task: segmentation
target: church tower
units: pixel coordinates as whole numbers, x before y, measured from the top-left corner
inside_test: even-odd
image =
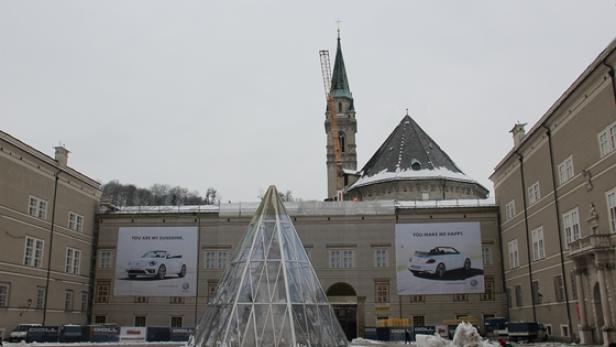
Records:
[[[338,191],[343,190],[349,183],[347,174],[343,174],[343,179],[337,184],[337,174],[336,162],[333,139],[335,139],[340,143],[343,170],[348,173],[349,171],[353,173],[357,170],[357,161],[355,136],[357,129],[353,99],[350,89],[343,58],[339,33],[338,32],[337,45],[337,50],[332,75],[330,95],[333,96],[337,129],[332,129],[331,125],[326,112],[325,129],[327,136],[326,157],[328,188],[328,199],[335,199]],[[331,134],[335,132],[338,134]]]

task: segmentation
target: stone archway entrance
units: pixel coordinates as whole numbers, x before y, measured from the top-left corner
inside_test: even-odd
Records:
[[[358,328],[357,320],[358,314],[357,295],[353,287],[347,283],[339,282],[329,287],[326,293],[329,301],[347,338],[349,341],[356,337]]]

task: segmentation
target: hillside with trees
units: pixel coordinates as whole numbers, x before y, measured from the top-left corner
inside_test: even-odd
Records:
[[[110,203],[117,206],[166,206],[171,205],[175,206],[192,205],[214,205],[220,203],[220,197],[216,189],[211,187],[207,189],[204,197],[197,191],[178,186],[171,186],[167,184],[155,184],[148,188],[138,187],[132,184],[122,184],[117,180],[113,180],[106,183],[102,186],[102,197],[101,202],[106,203]]]

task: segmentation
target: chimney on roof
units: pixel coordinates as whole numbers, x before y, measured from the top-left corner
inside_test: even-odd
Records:
[[[525,131],[525,127],[528,123],[516,123],[510,132],[511,133],[513,134],[514,146],[514,147],[518,147],[522,141],[526,133]]]
[[[67,165],[69,149],[68,151],[64,146],[60,145],[55,147],[55,161],[62,167],[66,167]]]

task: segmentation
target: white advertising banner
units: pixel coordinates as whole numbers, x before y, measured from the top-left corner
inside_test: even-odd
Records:
[[[395,233],[396,263],[398,295],[439,294],[474,293],[484,293],[484,276],[480,224],[476,222],[438,222],[434,223],[420,223],[396,224]]]
[[[123,227],[119,229],[116,257],[114,295],[121,296],[196,296],[196,288],[197,256],[198,247],[196,227]]]

